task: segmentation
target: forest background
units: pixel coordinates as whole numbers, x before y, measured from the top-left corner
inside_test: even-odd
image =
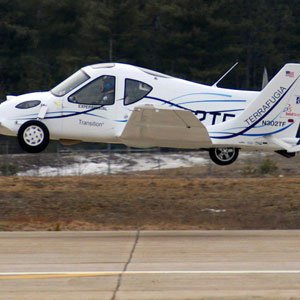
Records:
[[[150,0],[37,0],[0,0],[0,99],[3,100],[7,94],[19,94],[32,91],[48,90],[81,67],[89,64],[112,61],[129,63],[152,69],[175,76],[207,84],[213,84],[230,66],[239,61],[239,66],[220,84],[232,88],[261,89],[263,69],[267,67],[270,78],[287,62],[300,62],[300,0]]]

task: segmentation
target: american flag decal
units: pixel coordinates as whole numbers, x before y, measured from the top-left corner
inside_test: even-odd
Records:
[[[294,72],[286,71],[286,76],[288,77],[292,77],[293,79],[294,75]]]

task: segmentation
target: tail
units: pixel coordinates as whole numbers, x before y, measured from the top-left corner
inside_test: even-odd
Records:
[[[275,148],[282,149],[292,152],[300,151],[300,145],[296,145],[300,142],[300,130],[299,126],[300,120],[300,64],[286,64],[261,92],[255,100],[247,106],[243,113],[236,118],[223,123],[216,124],[207,128],[213,144],[230,144],[243,146],[252,145],[271,145]]]

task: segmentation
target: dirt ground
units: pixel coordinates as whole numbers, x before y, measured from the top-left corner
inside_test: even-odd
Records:
[[[291,167],[277,167],[272,169],[272,162],[267,162],[267,173],[262,172],[263,161],[259,164],[233,165],[229,167],[206,166],[205,168],[185,168],[129,174],[46,178],[12,177],[0,177],[0,231],[21,230],[72,230],[171,229],[300,229],[300,177],[298,177],[297,159]],[[294,168],[296,173],[290,172]]]

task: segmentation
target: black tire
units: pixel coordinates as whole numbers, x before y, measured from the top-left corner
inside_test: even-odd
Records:
[[[213,148],[209,149],[209,154],[212,161],[217,164],[222,166],[231,164],[232,163],[237,159],[239,153],[239,149],[237,148],[229,148],[224,147],[220,148]]]
[[[18,141],[23,150],[30,153],[37,153],[42,151],[46,148],[49,143],[49,132],[46,126],[42,123],[38,121],[28,121],[21,126],[18,132]]]

